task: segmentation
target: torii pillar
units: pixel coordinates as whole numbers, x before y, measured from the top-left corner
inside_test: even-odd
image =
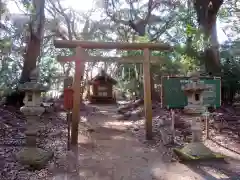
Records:
[[[58,59],[58,60],[60,63],[69,62],[75,62],[75,71],[73,83],[72,89],[73,87],[73,103],[72,116],[71,135],[71,145],[73,146],[77,146],[78,142],[78,126],[80,118],[80,108],[79,110],[81,99],[81,87],[80,83],[84,74],[84,66],[85,58],[87,58],[86,55],[85,51],[81,47],[77,47],[76,50],[76,54],[73,56],[67,56],[63,58]]]

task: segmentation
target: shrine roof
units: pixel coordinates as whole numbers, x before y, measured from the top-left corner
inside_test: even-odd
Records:
[[[111,83],[115,85],[116,83],[117,85],[117,81],[114,79],[103,70],[101,70],[97,75],[90,80],[90,83],[97,81],[103,81],[104,80]]]

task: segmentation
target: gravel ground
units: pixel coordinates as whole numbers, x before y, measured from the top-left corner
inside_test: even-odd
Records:
[[[25,146],[25,136],[24,132],[26,127],[26,122],[24,117],[19,110],[13,107],[0,107],[0,180],[38,180],[51,179],[52,171],[57,166],[62,166],[65,164],[63,162],[59,162],[62,157],[66,157],[68,153],[66,148],[67,146],[67,126],[65,113],[54,113],[54,112],[45,114],[41,119],[39,123],[40,129],[40,137],[37,142],[38,146],[44,149],[53,151],[54,155],[53,159],[47,164],[46,168],[39,171],[29,171],[28,168],[23,166],[16,161],[15,155],[19,150]],[[93,107],[85,106],[85,105],[81,107],[81,115],[84,117],[93,116],[97,109]]]
[[[30,171],[25,167],[18,163],[15,158],[15,154],[25,145],[25,137],[24,133],[25,127],[25,121],[23,117],[18,110],[13,111],[11,107],[11,111],[4,109],[0,109],[1,126],[6,128],[2,129],[1,127],[1,132],[5,132],[1,134],[0,157],[1,160],[0,163],[1,172],[0,177],[1,180],[34,180],[43,179],[47,177],[49,172],[47,168],[39,171]],[[65,151],[66,143],[65,144],[67,137],[65,131],[66,126],[63,117],[57,116],[51,116],[42,119],[40,122],[42,126],[41,131],[41,136],[44,137],[39,139],[37,143],[39,147],[46,149],[52,149],[56,154],[56,158],[59,155],[57,154]],[[53,163],[56,159],[55,157],[52,161]],[[47,119],[47,121],[43,120],[43,119]]]
[[[154,140],[145,142],[144,119],[139,120],[117,121],[110,122],[108,116],[96,108],[90,108],[86,105],[81,113],[85,116],[81,121],[86,121],[91,125],[93,121],[98,125],[94,128],[100,129],[93,132],[91,143],[84,135],[81,139],[79,151],[77,159],[79,164],[77,165],[73,163],[76,156],[66,150],[67,134],[66,130],[67,128],[65,115],[60,113],[53,113],[47,114],[40,120],[41,130],[41,137],[38,142],[38,146],[54,152],[54,158],[48,164],[45,169],[38,171],[30,171],[25,167],[19,164],[15,159],[15,155],[25,144],[25,137],[24,133],[25,127],[25,122],[24,118],[19,111],[13,108],[0,108],[0,180],[62,180],[66,177],[75,180],[76,172],[71,172],[78,166],[82,171],[76,175],[82,179],[94,180],[86,177],[92,177],[92,170],[96,170],[95,176],[102,180],[112,177],[113,180],[129,180],[152,179],[159,180],[164,179],[168,180],[180,179],[184,177],[185,180],[192,179],[197,179],[201,180],[200,172],[190,171],[188,167],[184,166],[172,161],[175,157],[172,153],[171,149],[163,146],[159,131],[160,123],[159,119],[163,117],[167,118],[169,112],[157,109],[153,121]],[[232,170],[233,175],[239,172],[240,167],[231,163],[229,164],[228,171]],[[141,142],[136,142],[128,133],[129,131],[133,133],[135,138]],[[125,169],[118,173],[112,173],[116,170],[113,167]],[[106,169],[110,169],[111,175],[106,175]],[[124,178],[120,178],[120,173],[127,174]],[[96,127],[104,125],[106,129],[101,129]],[[210,143],[208,144],[216,149],[216,145]],[[233,143],[231,137],[227,142]],[[205,169],[211,170],[211,167],[205,167]],[[239,151],[238,145],[234,150]],[[117,128],[118,130],[111,130],[111,128]],[[239,157],[235,155],[235,160]],[[104,122],[108,119],[108,123]],[[131,178],[129,173],[133,175]],[[235,161],[236,164],[240,161]],[[128,171],[131,169],[132,173]]]

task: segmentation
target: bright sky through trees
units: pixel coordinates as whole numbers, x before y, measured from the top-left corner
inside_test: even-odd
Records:
[[[60,0],[63,7],[74,9],[75,11],[82,12],[88,12],[88,11],[96,8],[96,0],[87,0],[83,1],[77,0]],[[15,1],[9,0],[7,5],[10,12],[10,13],[15,14],[20,14],[24,13],[18,8],[22,8],[16,5]],[[224,33],[221,28],[221,25],[218,20],[217,22],[218,38],[220,44],[229,39],[227,37]],[[98,11],[91,14],[91,18],[96,20],[100,18],[100,11],[99,13]],[[98,73],[98,69],[100,68],[94,68],[93,75],[95,75]],[[101,62],[98,67],[103,65]],[[46,15],[47,17],[47,14]]]
[[[90,10],[96,6],[95,0],[87,0],[83,1],[77,0],[62,0],[61,2],[63,6],[72,8],[73,9],[77,11],[79,11],[86,12]],[[223,43],[224,41],[228,40],[228,39],[224,33],[221,29],[221,25],[218,20],[217,23],[217,27],[219,43]],[[20,11],[18,5],[17,7],[14,1],[9,1],[8,4],[8,8],[10,11],[10,13],[14,13],[18,14],[21,13],[21,9]],[[95,15],[95,17],[93,15],[93,18],[96,18],[100,16]]]

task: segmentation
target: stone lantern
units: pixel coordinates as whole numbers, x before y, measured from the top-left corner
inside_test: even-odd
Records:
[[[200,82],[200,73],[196,72],[194,72],[189,75],[190,77],[190,82],[182,86],[182,89],[187,97],[187,102],[188,100],[187,106],[184,107],[184,112],[188,114],[200,114],[204,112],[205,110],[205,108],[203,104],[203,93],[207,88],[205,84]]]
[[[196,72],[194,72],[190,74],[190,79],[191,81],[187,84],[185,84],[182,88],[186,95],[188,100],[188,104],[184,108],[184,112],[188,114],[196,115],[197,117],[190,116],[191,123],[192,137],[192,142],[189,143],[182,148],[180,149],[177,148],[173,150],[179,157],[180,159],[185,160],[197,160],[208,159],[223,158],[224,156],[214,153],[202,143],[202,134],[201,119],[200,117],[202,113],[206,112],[206,108],[203,103],[203,91],[208,88],[204,84],[200,82],[200,73]]]
[[[25,97],[23,101],[24,102],[24,106],[20,108],[20,111],[25,115],[27,122],[27,128],[25,133],[26,137],[26,147],[21,150],[17,155],[17,159],[23,164],[28,165],[33,168],[35,169],[39,169],[43,167],[52,156],[52,152],[49,152],[37,147],[36,145],[37,135],[39,130],[38,127],[38,121],[45,110],[44,108],[40,106],[41,102],[41,92],[43,92],[47,91],[47,88],[42,85],[38,83],[38,75],[39,71],[40,70],[36,69],[31,72],[30,77],[30,82],[25,83],[19,88],[20,90],[25,92]]]

